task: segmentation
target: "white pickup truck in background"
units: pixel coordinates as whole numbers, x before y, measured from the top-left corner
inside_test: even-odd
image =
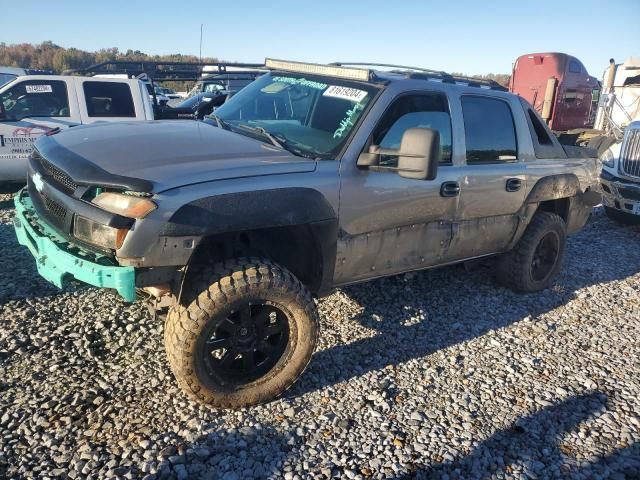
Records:
[[[0,194],[13,191],[26,182],[26,162],[33,149],[33,143],[41,136],[58,129],[63,129],[79,125],[100,122],[133,121],[154,120],[154,112],[146,87],[143,82],[133,79],[108,79],[92,77],[41,75],[33,76],[29,75],[19,77],[0,87]]]

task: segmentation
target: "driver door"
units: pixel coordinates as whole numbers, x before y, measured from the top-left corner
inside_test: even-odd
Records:
[[[440,132],[441,160],[435,180],[421,180],[402,177],[392,169],[397,166],[397,157],[383,155],[379,164],[387,169],[359,168],[354,162],[344,163],[341,167],[340,217],[340,233],[334,279],[336,286],[406,271],[420,269],[446,262],[452,235],[452,223],[457,209],[457,196],[443,192],[444,186],[458,184],[458,169],[452,165],[452,130],[447,95],[439,92],[421,92],[401,95],[392,101],[365,145],[365,150],[375,146],[391,149],[397,148],[405,131],[417,127],[434,129]]]
[[[33,150],[34,142],[41,136],[57,128],[67,128],[81,123],[73,84],[70,79],[48,79],[38,76],[20,81],[5,87],[0,95],[0,100],[5,114],[0,120],[0,182],[24,182],[26,178],[26,169],[27,159]]]

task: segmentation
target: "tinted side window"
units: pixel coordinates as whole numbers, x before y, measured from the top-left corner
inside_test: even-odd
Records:
[[[573,60],[569,62],[569,72],[574,73],[581,73],[581,67],[579,63]]]
[[[66,83],[61,81],[43,80],[30,80],[19,83],[0,95],[0,101],[3,105],[6,113],[7,120],[12,121],[30,117],[66,117],[70,116],[67,92]]]
[[[135,110],[132,95],[128,84],[111,82],[96,82],[88,81],[83,83],[83,88],[89,117],[135,117]]]
[[[410,95],[402,96],[393,103],[375,130],[372,143],[386,149],[395,149],[399,148],[403,134],[408,128],[430,128],[436,130],[440,133],[441,156],[441,163],[450,163],[452,156],[452,143],[451,122],[447,99],[443,94],[437,93],[432,94]],[[381,164],[387,166],[397,166],[397,157],[391,156],[386,156],[381,159]]]
[[[461,98],[464,119],[466,142],[466,149],[467,163],[479,163],[509,161],[517,160],[516,134],[511,110],[507,102],[494,98],[466,95]]]

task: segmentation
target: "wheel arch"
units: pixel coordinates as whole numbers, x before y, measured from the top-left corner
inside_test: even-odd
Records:
[[[190,259],[187,270],[233,258],[251,256],[266,257],[289,270],[315,295],[321,295],[329,290],[332,284],[336,255],[337,221],[331,219],[307,224],[275,226],[207,235],[203,237]]]
[[[162,230],[164,235],[179,236],[190,235],[202,237],[189,260],[187,271],[199,265],[241,256],[261,256],[279,263],[296,275],[311,292],[318,295],[330,289],[334,272],[338,231],[337,216],[333,208],[321,192],[310,188],[295,187],[242,192],[209,196],[189,203],[177,209]]]
[[[583,193],[578,178],[573,174],[558,174],[544,177],[538,180],[527,196],[520,212],[520,222],[515,234],[506,250],[511,250],[518,242],[524,233],[527,227],[537,212],[547,212],[556,214],[566,223],[568,235],[574,233],[584,226],[591,212],[591,207],[595,205],[593,197],[598,195],[588,189]]]

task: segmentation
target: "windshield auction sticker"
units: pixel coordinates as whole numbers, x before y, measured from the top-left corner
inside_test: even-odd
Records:
[[[25,85],[26,93],[52,93],[52,86],[50,85],[43,84],[39,84],[37,85]]]
[[[327,84],[322,83],[308,80],[304,78],[279,77],[273,77],[273,81],[283,83],[303,86],[320,90],[322,90],[327,87]]]
[[[338,86],[331,86],[324,91],[323,96],[338,98],[358,103],[362,101],[367,95],[367,92],[365,91],[353,88]]]

